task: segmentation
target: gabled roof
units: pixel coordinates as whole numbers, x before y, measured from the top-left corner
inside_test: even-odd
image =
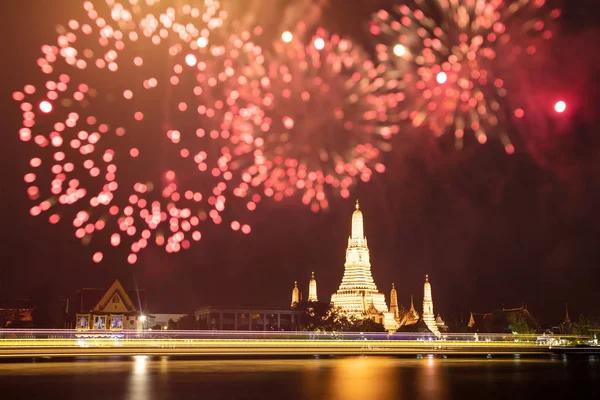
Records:
[[[115,280],[108,290],[107,289],[85,288],[77,290],[76,298],[74,304],[74,312],[85,313],[102,310],[108,305],[116,293],[120,300],[125,307],[132,312],[139,312],[146,311],[146,291],[142,289],[134,291],[126,291],[118,280]],[[141,310],[139,309],[141,305]]]
[[[125,290],[121,284],[118,279],[113,282],[110,288],[106,291],[104,295],[98,302],[93,309],[93,311],[100,312],[104,312],[111,301],[116,298],[125,308],[127,312],[134,312],[138,311]]]

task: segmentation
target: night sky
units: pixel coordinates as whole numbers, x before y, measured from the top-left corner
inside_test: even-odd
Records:
[[[199,306],[211,304],[288,306],[295,279],[306,297],[311,270],[316,274],[320,299],[327,300],[341,282],[345,252],[355,198],[359,198],[365,221],[365,230],[371,252],[372,272],[379,289],[389,298],[390,283],[395,282],[400,302],[408,308],[411,293],[420,308],[425,274],[429,274],[433,289],[434,307],[449,322],[462,316],[466,323],[469,311],[486,312],[502,307],[516,307],[524,303],[543,324],[561,321],[567,300],[571,315],[600,315],[600,147],[597,80],[600,70],[598,8],[593,1],[569,1],[561,33],[545,66],[526,83],[539,89],[539,97],[551,92],[566,97],[573,109],[559,120],[553,115],[539,117],[516,145],[516,154],[509,157],[494,139],[483,146],[467,142],[465,149],[456,152],[451,139],[435,139],[428,134],[407,133],[394,137],[394,150],[386,156],[387,172],[352,190],[351,199],[332,198],[329,211],[314,214],[294,197],[280,203],[266,202],[251,216],[252,233],[244,236],[221,227],[204,229],[202,241],[183,253],[169,254],[152,246],[140,254],[140,260],[133,268],[125,261],[126,253],[108,250],[101,265],[91,262],[92,251],[75,238],[67,224],[50,225],[45,218],[31,218],[23,175],[28,172],[29,148],[18,139],[21,115],[10,94],[29,82],[28,75],[34,73],[40,46],[55,38],[54,26],[78,12],[79,0],[28,0],[3,3],[1,104],[3,121],[1,155],[2,255],[0,259],[0,296],[25,297],[45,286],[57,295],[72,295],[80,287],[107,287],[117,277],[127,287],[139,286],[148,290],[150,312],[188,312]],[[369,12],[388,2],[350,1],[357,9],[334,2],[324,19],[341,32],[361,37]]]

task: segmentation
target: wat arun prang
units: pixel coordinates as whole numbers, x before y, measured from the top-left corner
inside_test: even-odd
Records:
[[[331,296],[331,302],[335,307],[339,307],[344,313],[357,319],[363,319],[368,318],[384,325],[388,331],[395,331],[402,326],[409,326],[419,322],[419,316],[411,302],[411,308],[407,313],[399,314],[396,291],[392,284],[391,299],[391,309],[388,310],[384,294],[379,292],[372,276],[369,251],[364,233],[363,216],[357,199],[355,211],[352,216],[351,234],[348,240],[344,275],[338,291]],[[424,287],[423,312],[422,321],[433,334],[440,335],[433,310],[433,303],[430,284],[427,275]]]

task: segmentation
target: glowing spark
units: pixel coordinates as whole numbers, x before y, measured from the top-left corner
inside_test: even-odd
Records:
[[[496,0],[414,0],[394,7],[392,13],[382,9],[374,14],[370,29],[377,42],[375,47],[378,60],[386,67],[387,79],[399,79],[404,96],[398,107],[401,119],[409,121],[414,128],[425,127],[439,137],[449,131],[454,133],[456,147],[461,149],[466,132],[472,133],[479,143],[486,143],[490,134],[500,138],[507,152],[513,152],[507,132],[511,130],[513,118],[522,118],[525,114],[519,103],[519,91],[523,85],[519,85],[516,69],[528,67],[528,58],[536,53],[539,43],[552,37],[552,21],[560,16],[560,10],[552,10],[549,1],[541,0],[502,1]]]
[[[53,107],[51,103],[47,101],[42,101],[41,103],[40,101],[39,107],[40,111],[44,113],[49,113],[52,111]]]
[[[446,83],[447,79],[447,75],[445,72],[441,72],[437,74],[436,79],[439,84],[443,84]]]
[[[187,65],[191,67],[196,65],[197,64],[197,60],[196,56],[192,54],[188,54],[185,58],[185,61]]]
[[[324,39],[319,37],[314,40],[314,47],[318,50],[322,50],[325,46],[325,41],[323,40]]]

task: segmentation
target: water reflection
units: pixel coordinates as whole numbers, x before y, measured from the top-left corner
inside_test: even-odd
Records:
[[[440,360],[431,355],[422,360],[418,369],[417,384],[418,391],[422,396],[423,399],[429,399],[442,400],[448,398],[448,389],[446,385],[444,377],[443,360]]]
[[[131,373],[129,377],[129,383],[127,387],[127,394],[126,398],[130,400],[143,400],[150,399],[149,395],[150,391],[150,374],[148,366],[148,356],[134,356]]]
[[[22,398],[59,398],[63,400],[84,398],[90,400],[109,398],[135,400],[172,399],[295,399],[328,400],[429,399],[472,398],[474,393],[486,393],[486,400],[513,398],[569,398],[575,384],[578,390],[590,393],[598,392],[600,380],[597,357],[570,358],[566,364],[561,357],[538,359],[521,358],[465,359],[429,357],[413,358],[359,357],[291,360],[176,360],[166,357],[156,358],[144,356],[127,358],[103,359],[77,359],[69,361],[20,362],[0,363],[0,393],[20,393]]]
[[[397,390],[396,386],[401,384],[401,376],[394,376],[394,370],[397,363],[395,359],[390,359],[371,357],[354,357],[338,360],[333,365],[333,369],[330,380],[329,395],[325,398],[345,400],[355,400],[373,399],[395,397]]]

